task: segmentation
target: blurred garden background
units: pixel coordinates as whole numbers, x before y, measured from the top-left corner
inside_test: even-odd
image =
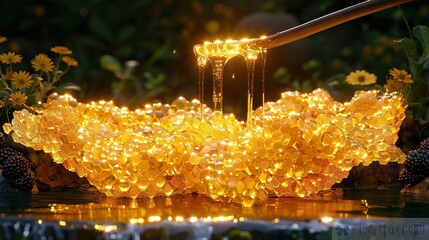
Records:
[[[23,55],[23,63],[20,68],[31,68],[30,62],[36,54],[43,52],[47,53],[52,46],[63,45],[73,51],[71,56],[77,60],[79,65],[64,76],[62,82],[71,82],[80,86],[82,90],[72,93],[81,101],[113,99],[120,105],[136,107],[155,101],[170,102],[179,96],[184,96],[189,99],[198,97],[197,65],[192,49],[195,44],[218,39],[253,37],[275,33],[359,2],[334,0],[315,1],[291,0],[286,1],[276,0],[263,1],[259,0],[214,1],[210,0],[156,0],[124,1],[108,0],[43,0],[37,1],[1,0],[0,5],[3,10],[0,16],[0,35],[7,37],[8,41],[0,46],[0,52],[12,51]],[[427,1],[420,0],[364,17],[268,52],[266,78],[266,100],[275,100],[286,90],[310,91],[318,87],[325,87],[339,100],[344,100],[353,88],[342,81],[349,72],[362,69],[378,75],[378,84],[383,85],[389,68],[407,66],[395,54],[392,47],[392,40],[411,36],[405,18],[411,28],[418,25],[429,25],[429,5]],[[247,88],[245,63],[242,58],[235,58],[226,67],[224,88],[225,110],[239,114],[245,113]],[[211,105],[211,76],[210,67],[206,67],[206,102]],[[260,106],[260,63],[255,84],[255,106]]]

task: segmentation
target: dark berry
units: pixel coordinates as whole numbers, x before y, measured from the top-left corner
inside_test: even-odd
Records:
[[[429,175],[429,150],[419,149],[415,150],[412,150],[407,154],[406,159],[404,163],[404,168],[411,172],[415,174],[421,174],[427,176]]]
[[[410,184],[413,185],[418,183],[425,179],[425,175],[421,174],[416,174],[407,170],[406,168],[403,168],[400,173],[399,177],[399,181],[402,185],[406,185]]]
[[[22,156],[24,155],[20,152],[10,147],[4,142],[0,142],[0,164],[2,165],[5,159],[6,160],[9,156],[13,156],[18,155]]]
[[[11,186],[21,191],[28,191],[32,189],[35,183],[35,177],[33,171],[35,170],[36,166],[32,161],[24,157],[23,153],[20,152],[8,146],[4,141],[0,141],[0,164],[2,167],[2,175],[10,182]]]
[[[429,150],[429,138],[427,138],[423,140],[420,144],[420,149],[422,149]]]
[[[2,173],[5,178],[14,179],[16,179],[27,172],[29,168],[27,161],[24,157],[20,156],[9,156],[3,163],[3,171]]]
[[[29,169],[33,171],[33,172],[35,171],[37,167],[35,163],[31,160],[27,158],[24,157],[24,158],[27,162]]]
[[[31,171],[27,171],[27,172],[20,176],[20,178],[15,179],[11,181],[11,183],[12,187],[13,187],[20,191],[31,191],[35,184],[35,177],[33,172]]]

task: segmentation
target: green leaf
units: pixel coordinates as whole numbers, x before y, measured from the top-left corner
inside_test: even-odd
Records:
[[[410,57],[412,59],[418,59],[418,54],[417,47],[414,41],[408,38],[404,38],[402,39],[393,41],[393,48],[396,54],[404,60],[402,61],[409,62]]]
[[[0,81],[0,89],[2,89],[6,88],[6,86],[3,81]],[[1,76],[0,75],[0,77],[1,77]]]
[[[100,66],[104,69],[115,73],[118,72],[122,72],[122,67],[120,62],[114,57],[110,55],[103,55],[100,59]]]
[[[159,86],[166,80],[166,76],[162,73],[160,73],[156,75],[156,77],[148,79],[149,84],[154,88],[155,87]]]
[[[426,114],[427,116],[427,111],[429,104],[429,98],[427,97],[422,97],[424,98],[419,98],[417,102],[414,102],[408,105],[408,107],[407,111],[412,115],[414,119],[425,118]]]
[[[114,56],[116,56],[120,58],[127,58],[131,56],[133,54],[134,50],[133,46],[129,44],[125,44],[120,46],[114,50]]]
[[[413,33],[416,38],[417,39],[419,40],[423,48],[422,59],[427,59],[429,54],[429,27],[425,26],[417,26],[413,29]]]
[[[415,119],[421,118],[423,106],[421,103],[417,102],[416,102],[408,105],[407,112],[411,114],[414,120]]]
[[[289,70],[288,68],[284,67],[280,67],[273,73],[273,77],[274,81],[281,83],[285,83],[283,84],[290,82],[292,79],[292,75]]]
[[[419,55],[416,44],[413,40],[406,38],[399,40],[393,42],[393,47],[395,52],[406,62],[408,62],[408,65],[411,72],[414,76],[418,76],[422,74],[421,73],[423,69],[424,63],[424,59],[420,56]]]
[[[419,122],[420,126],[426,127],[424,126],[428,125],[429,121],[424,120],[420,118],[419,120],[418,118]]]
[[[422,68],[426,70],[429,70],[429,27],[425,26],[418,26],[413,29],[413,32],[417,40],[418,39],[420,41],[423,51],[420,61],[422,65]]]
[[[0,93],[0,98],[9,98],[11,93],[10,91],[6,90],[1,90]]]
[[[131,25],[128,25],[121,28],[117,35],[116,42],[116,43],[120,44],[125,42],[134,37],[137,31],[135,27]]]
[[[425,70],[429,70],[429,57],[428,57],[425,59],[424,60],[422,68]]]
[[[153,54],[151,56],[145,63],[145,65],[146,67],[151,66],[157,61],[160,59],[164,58],[167,54],[171,52],[170,44],[169,43],[165,43],[167,44],[164,44],[155,49]]]
[[[113,36],[109,28],[101,18],[97,17],[94,17],[90,19],[89,24],[90,29],[94,32],[93,33],[97,35],[107,41],[110,42],[113,40]]]

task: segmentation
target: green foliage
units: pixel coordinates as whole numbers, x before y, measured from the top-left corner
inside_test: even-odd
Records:
[[[304,92],[310,92],[317,88],[321,87],[325,85],[325,81],[320,78],[321,68],[321,62],[315,59],[312,59],[303,63],[301,67],[306,73],[306,78],[304,78],[294,75],[291,70],[286,67],[281,67],[276,70],[273,74],[272,79],[278,83],[286,85],[288,88],[288,90]]]
[[[9,10],[0,14],[0,33],[9,36],[11,40],[8,45],[0,46],[3,51],[10,50],[19,53],[25,58],[29,58],[59,42],[64,44],[75,50],[73,55],[79,62],[79,66],[64,77],[66,81],[73,82],[82,87],[80,98],[84,101],[103,98],[109,99],[118,92],[118,78],[111,69],[100,68],[100,61],[103,55],[111,55],[122,64],[131,59],[138,61],[139,65],[132,74],[142,87],[144,93],[150,91],[143,99],[169,101],[180,95],[190,98],[195,97],[197,92],[197,79],[196,63],[192,50],[193,45],[209,40],[233,38],[235,24],[246,15],[260,11],[292,14],[302,23],[358,2],[328,0],[324,2],[291,0],[286,2],[281,0],[251,1],[239,0],[235,1],[195,0],[190,1],[172,0],[123,1],[109,0],[98,1],[94,0],[45,1],[4,0],[2,7]],[[403,36],[404,29],[402,17],[398,8],[393,8],[322,32],[307,38],[309,56],[304,65],[316,58],[319,63],[317,69],[304,67],[297,70],[280,62],[280,68],[288,69],[292,79],[285,81],[282,76],[273,76],[274,70],[267,74],[267,81],[279,80],[284,89],[305,89],[318,86],[331,76],[341,73],[346,73],[359,68],[380,75],[391,66],[398,66],[398,60],[394,58],[391,46],[391,37]],[[403,11],[412,24],[429,24],[427,16],[429,5],[424,1],[417,1],[403,6]],[[120,90],[128,96],[134,96],[132,87]],[[129,86],[137,84],[130,81]]]
[[[56,86],[63,76],[69,71],[70,67],[77,67],[78,63],[75,59],[69,56],[72,52],[68,48],[61,46],[55,46],[50,49],[57,57],[53,60],[45,53],[38,54],[31,60],[32,72],[25,70],[17,70],[23,59],[22,55],[12,52],[0,53],[0,125],[2,125],[10,120],[10,115],[13,111],[22,109],[24,108],[34,112],[46,101],[48,96],[55,92],[63,92],[69,90],[80,90],[78,86],[69,83],[58,86]],[[0,43],[6,42],[7,38],[0,35]]]
[[[397,54],[407,65],[414,78],[414,82],[404,94],[408,103],[407,114],[408,117],[401,127],[400,139],[403,145],[410,145],[408,148],[413,149],[415,145],[419,143],[421,139],[429,137],[429,27],[425,26],[416,26],[413,30],[413,36],[410,38],[405,38],[394,41],[393,46],[394,49]]]
[[[43,49],[57,42],[61,42],[75,50],[75,56],[79,61],[79,67],[66,77],[69,81],[79,84],[82,88],[81,97],[92,99],[108,99],[117,92],[114,88],[117,76],[111,74],[112,70],[101,69],[99,64],[102,56],[107,55],[112,56],[122,63],[134,58],[139,63],[139,67],[133,73],[144,89],[157,87],[161,89],[152,89],[150,95],[144,96],[144,99],[154,98],[168,101],[180,95],[188,93],[189,83],[196,82],[195,60],[192,48],[194,44],[207,40],[214,39],[232,29],[231,23],[243,14],[245,10],[235,10],[232,6],[212,0],[206,1],[191,1],[185,2],[178,0],[117,1],[113,0],[93,1],[57,1],[27,2],[6,0],[1,7],[12,10],[0,15],[0,33],[10,35],[11,42],[8,49],[16,47],[22,55],[34,55],[38,49]],[[219,27],[214,29],[211,25]],[[163,81],[162,85],[157,83]]]
[[[112,82],[111,87],[113,95],[113,100],[120,105],[126,105],[132,107],[139,107],[146,101],[152,98],[159,96],[165,92],[168,86],[166,84],[166,76],[162,73],[154,74],[150,72],[145,72],[143,75],[143,79],[139,79],[135,72],[140,63],[133,60],[126,61],[122,67],[121,63],[115,57],[108,55],[103,55],[100,59],[100,65],[102,68],[111,72],[117,77],[116,81]]]
[[[421,119],[425,121],[429,120],[428,112],[429,94],[429,28],[426,26],[418,26],[413,29],[413,34],[415,38],[405,38],[395,41],[393,45],[395,51],[407,64],[410,71],[414,77],[415,84],[412,85],[412,88],[406,96],[409,106],[408,110],[410,115],[415,119]]]

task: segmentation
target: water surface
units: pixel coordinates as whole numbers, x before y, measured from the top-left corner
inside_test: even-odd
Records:
[[[169,220],[167,221],[212,220],[227,219],[276,221],[281,220],[297,220],[302,221],[320,219],[328,217],[337,218],[375,218],[394,217],[398,218],[407,217],[424,217],[429,215],[429,199],[412,199],[401,195],[399,189],[379,190],[374,189],[368,190],[357,190],[335,189],[323,192],[307,198],[269,198],[265,204],[249,208],[244,207],[234,204],[215,202],[207,197],[195,194],[181,195],[176,195],[168,198],[162,197],[151,199],[117,199],[106,197],[92,188],[82,188],[78,189],[58,189],[47,192],[32,193],[0,193],[0,218],[26,218],[39,219],[45,221],[71,221],[114,222],[129,223],[135,221],[142,223]]]

